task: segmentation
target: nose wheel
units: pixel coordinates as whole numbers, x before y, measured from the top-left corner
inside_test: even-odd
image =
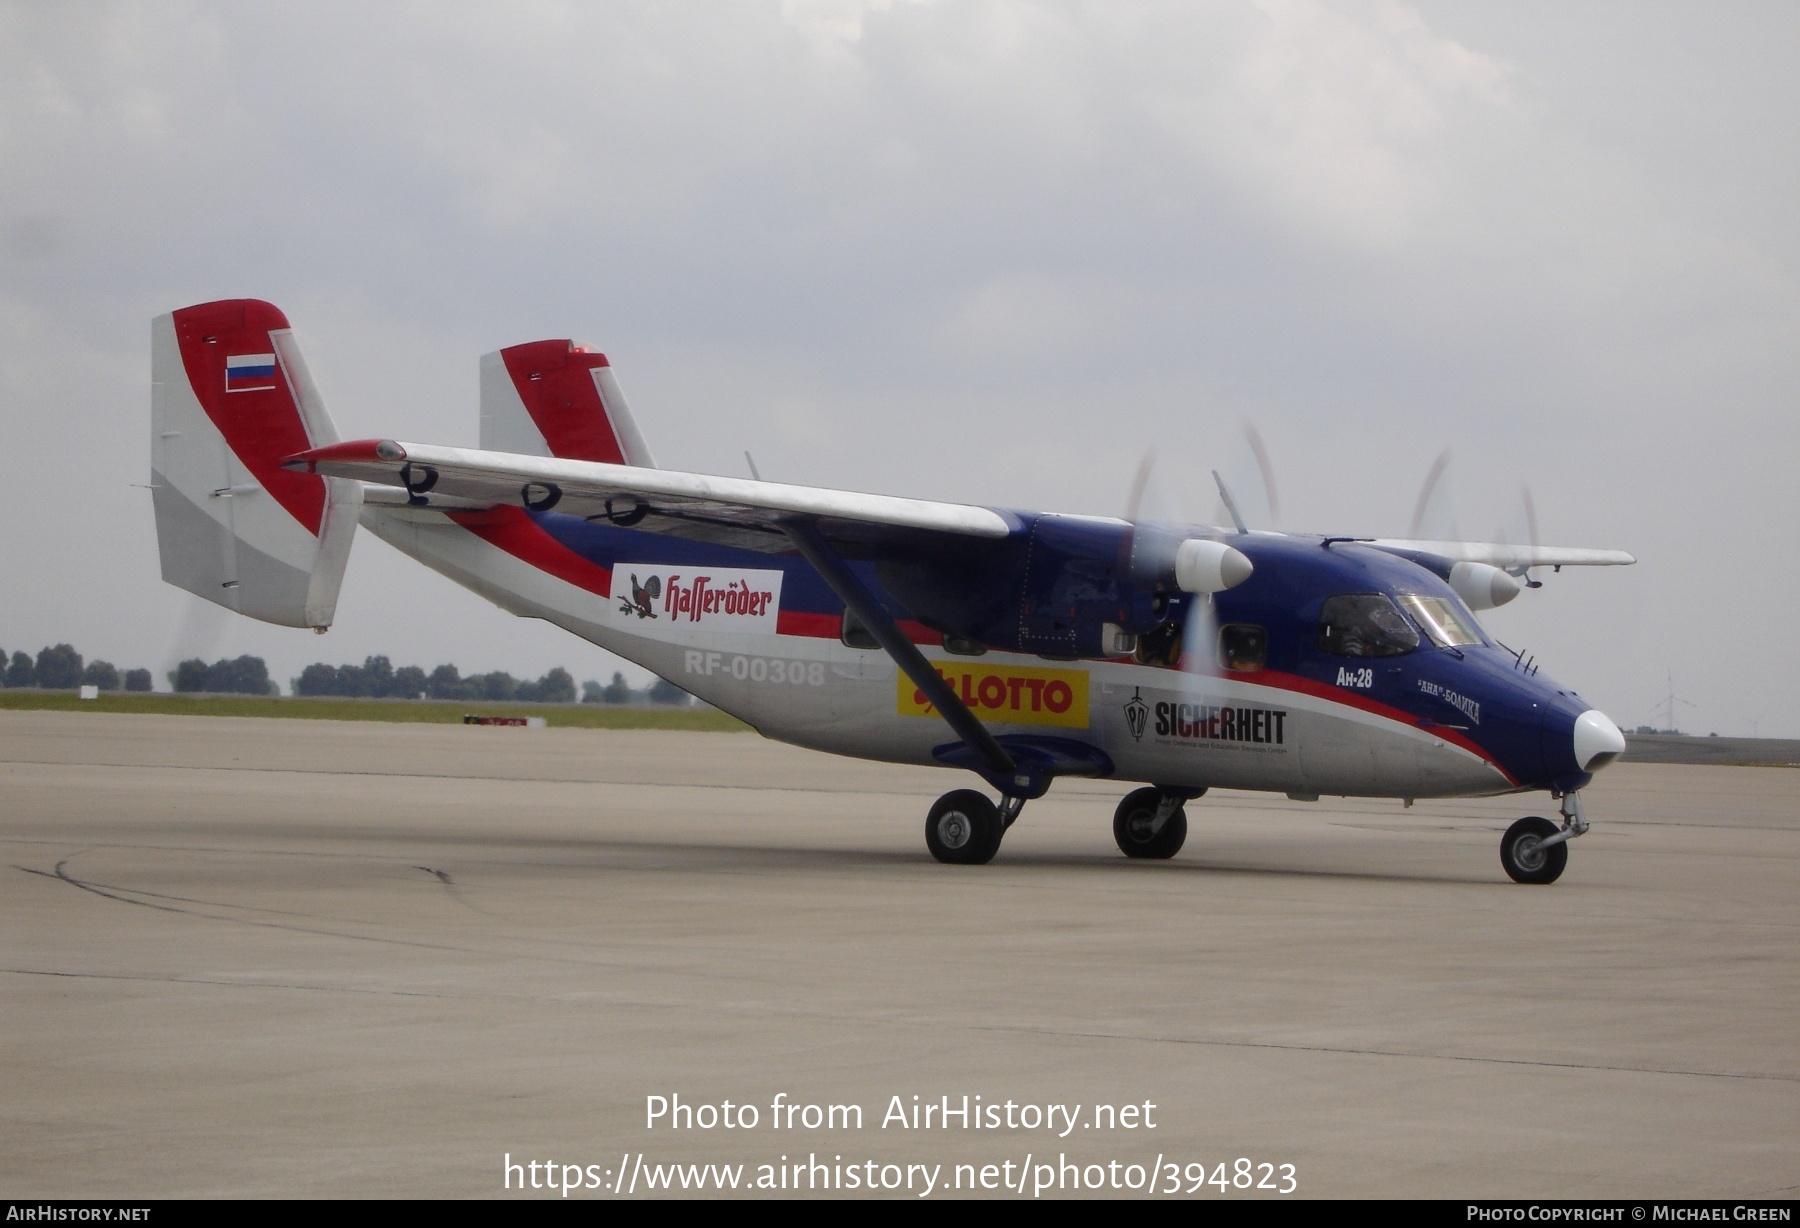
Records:
[[[1548,846],[1545,842],[1559,831],[1555,824],[1542,817],[1533,816],[1520,819],[1509,827],[1501,842],[1501,859],[1507,874],[1516,882],[1530,884],[1550,884],[1560,877],[1567,863],[1568,850],[1565,841]]]
[[[1560,795],[1563,824],[1559,827],[1548,819],[1534,816],[1520,819],[1509,827],[1501,842],[1501,859],[1506,872],[1516,882],[1531,884],[1548,884],[1557,880],[1566,866],[1569,841],[1585,833],[1589,827],[1578,791]]]

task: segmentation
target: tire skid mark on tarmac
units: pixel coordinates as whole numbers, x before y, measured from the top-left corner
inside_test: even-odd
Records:
[[[101,888],[111,892],[126,892],[132,895],[179,904],[188,904],[308,919],[315,919],[312,914],[295,911],[178,896],[90,880],[82,880],[78,885],[83,885],[90,889]],[[11,867],[25,873],[73,882],[67,875],[43,871],[15,864]],[[98,850],[87,849],[69,856],[78,856]]]
[[[1769,1072],[1709,1071],[1677,1068],[1393,1050],[1359,1047],[1218,1039],[1000,1025],[964,1025],[975,1031],[1137,1043],[1297,1052],[1515,1066],[1552,1070],[1576,1070],[1765,1082],[1800,1082],[1800,1075]],[[56,879],[105,898],[177,914],[293,932],[490,957],[505,953],[455,945],[368,935],[236,917],[222,917],[191,909],[133,899],[71,876],[65,866],[77,853],[59,862],[54,875],[20,866],[25,872]],[[776,1015],[886,1023],[905,1028],[940,1026],[931,1020],[868,1019],[855,1012],[825,1012],[796,1009],[776,1009]],[[638,969],[626,962],[550,956],[535,953],[530,957],[539,962]],[[633,994],[632,1002],[639,1007],[661,1005],[668,1009],[687,1010],[691,1003],[653,1003]],[[717,1003],[713,1008],[767,1015],[769,1009]],[[247,983],[145,977],[183,983],[242,986]],[[462,997],[466,995],[420,993],[405,996]],[[84,974],[35,972],[39,975],[79,976]],[[0,969],[21,974],[34,974],[34,970]],[[535,999],[541,995],[504,995]]]
[[[3,967],[0,972],[11,975],[104,980],[140,981],[184,985],[253,989],[268,989],[442,999],[460,998],[464,995],[350,986],[313,985],[270,981],[236,981],[172,975],[83,972]]]
[[[22,867],[15,867],[27,873],[57,879],[81,890],[122,903],[180,915],[215,921],[367,942],[477,955],[490,954],[476,949],[448,944],[353,933],[314,926],[307,926],[243,917],[221,916],[194,908],[187,908],[135,898],[125,892],[136,894],[135,889],[121,887],[113,890],[73,877],[67,870],[67,865],[79,852],[58,861],[53,873]],[[236,907],[201,901],[203,905],[213,907]]]
[[[627,973],[641,973],[653,952],[645,951],[645,957],[637,960],[548,955],[532,949],[526,952],[370,934],[360,934],[318,925],[303,925],[237,916],[224,916],[201,910],[205,907],[243,907],[206,901],[195,901],[202,907],[190,908],[132,898],[137,889],[125,887],[113,888],[73,877],[65,867],[80,851],[58,862],[54,873],[15,865],[21,872],[58,881],[103,898],[127,904],[193,918],[308,935],[347,939],[374,944],[432,950],[483,958],[528,958],[537,962]],[[571,944],[565,939],[549,939],[537,934],[499,936],[499,943],[528,943],[538,948],[548,941],[574,946],[579,951],[592,952],[597,950],[590,944]],[[498,917],[505,924],[524,925]]]
[[[885,875],[932,867],[921,853],[728,845],[689,846],[652,843],[557,840],[558,845],[573,844],[585,850],[686,858],[678,864],[627,864],[616,862],[578,865],[481,857],[474,863],[482,869],[509,872],[538,869],[569,878],[580,875],[654,875],[675,872],[733,878],[774,879],[791,871],[783,865],[757,867],[738,864],[734,859],[748,855],[815,862],[826,859],[862,863],[848,867]],[[1419,882],[1511,892],[1512,884],[1482,875],[1455,877],[1228,863],[1193,859],[1151,863],[1125,861],[1111,855],[1016,854],[994,869],[1061,869],[1161,876],[1139,884],[1138,890],[1149,895],[1184,899],[1187,876],[1194,873],[1234,877],[1321,878]],[[367,862],[368,854],[104,841],[83,852],[116,849]],[[950,890],[1055,891],[1062,894],[1111,891],[1111,879],[1088,883],[1050,882],[1010,875],[1003,878],[963,879],[944,876],[941,885]],[[1760,918],[1722,919],[1716,916],[1618,914],[1595,903],[1578,915],[1592,921],[1620,919],[1689,925],[1701,920],[1735,930],[1763,928],[1787,931],[1800,928],[1800,922]],[[476,913],[512,926],[531,923],[460,899]],[[61,839],[13,836],[0,843],[67,846]],[[725,863],[708,867],[692,860],[696,853],[717,854]],[[51,878],[50,874],[15,864],[13,868]],[[205,901],[193,902],[229,908],[252,907]],[[522,888],[489,885],[483,890],[516,891]],[[154,895],[137,888],[120,888],[135,895]],[[1424,910],[1436,906],[1427,900],[1415,906]],[[435,872],[414,863],[411,868]]]

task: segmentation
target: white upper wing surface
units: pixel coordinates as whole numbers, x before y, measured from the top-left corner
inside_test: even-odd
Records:
[[[1617,550],[1567,547],[1514,545],[1498,543],[1389,539],[1375,539],[1367,544],[1379,547],[1433,554],[1455,561],[1483,563],[1513,572],[1540,566],[1617,566],[1634,564],[1637,560],[1630,553]]]
[[[408,490],[432,502],[453,506],[510,504],[632,524],[647,516],[693,522],[696,536],[713,536],[703,525],[742,529],[773,544],[783,521],[794,517],[987,538],[1006,538],[1016,526],[1008,517],[984,507],[657,469],[383,440],[363,440],[315,449],[285,460],[286,467]],[[666,526],[663,531],[681,533],[680,527]]]

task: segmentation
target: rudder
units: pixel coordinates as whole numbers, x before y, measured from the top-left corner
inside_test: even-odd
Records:
[[[339,440],[282,311],[263,301],[228,300],[184,308],[157,318],[152,325],[152,488],[163,580],[242,614],[280,625],[321,629],[330,626],[361,503],[360,483],[281,469],[283,457]]]
[[[516,345],[482,356],[480,368],[481,421],[480,446],[488,450],[654,468],[652,456],[632,417],[606,356],[564,338]]]

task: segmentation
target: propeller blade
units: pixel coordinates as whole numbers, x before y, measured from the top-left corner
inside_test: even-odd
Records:
[[[1244,434],[1256,461],[1262,478],[1270,518],[1269,529],[1279,528],[1280,516],[1280,505],[1273,466],[1262,438],[1253,423],[1246,421],[1244,425]]]
[[[1445,540],[1460,540],[1462,536],[1457,527],[1453,500],[1447,473],[1453,454],[1451,448],[1446,447],[1430,467],[1416,503],[1409,530],[1409,536],[1416,539]]]
[[[1212,519],[1219,523],[1228,517],[1240,532],[1280,529],[1280,505],[1273,466],[1268,449],[1260,433],[1252,423],[1245,421],[1241,426],[1241,443],[1233,450],[1229,463],[1212,472],[1221,497]]]

